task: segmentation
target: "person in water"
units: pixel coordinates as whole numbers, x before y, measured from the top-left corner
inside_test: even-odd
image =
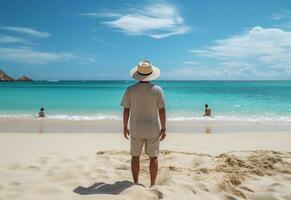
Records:
[[[45,117],[44,108],[40,108],[39,117]]]
[[[208,104],[205,104],[205,114],[202,116],[211,116],[211,110],[208,106]]]

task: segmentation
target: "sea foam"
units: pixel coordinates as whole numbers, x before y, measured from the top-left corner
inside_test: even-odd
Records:
[[[169,114],[168,118],[168,121],[180,122],[187,121],[215,121],[220,122],[218,121],[225,122],[291,122],[291,116],[254,116],[256,115],[250,116],[215,116],[211,117],[195,116],[196,115],[191,116],[189,115],[185,116],[181,115],[182,116],[173,115]],[[121,121],[122,117],[121,112],[119,115],[109,114],[104,114],[82,115],[62,115],[58,114],[52,115],[48,115],[47,114],[46,119],[55,120],[62,120],[83,121],[106,120]],[[29,114],[0,114],[0,119],[37,119],[38,117],[37,115]]]

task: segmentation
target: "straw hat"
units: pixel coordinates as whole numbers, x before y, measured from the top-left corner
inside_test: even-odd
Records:
[[[138,65],[133,68],[130,72],[130,76],[136,80],[143,81],[151,81],[157,79],[160,75],[160,69],[152,65],[153,64],[149,61],[142,61],[138,63]]]

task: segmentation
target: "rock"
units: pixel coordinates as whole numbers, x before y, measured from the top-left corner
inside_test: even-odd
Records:
[[[28,77],[24,75],[17,79],[18,82],[32,82],[33,80]]]
[[[9,76],[9,75],[4,72],[5,71],[0,70],[0,82],[11,82],[16,81],[14,79]]]

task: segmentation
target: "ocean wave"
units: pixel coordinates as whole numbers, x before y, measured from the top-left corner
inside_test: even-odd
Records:
[[[87,116],[83,115],[51,115],[47,116],[47,118],[52,119],[69,120],[85,120],[83,121],[92,120],[121,120],[121,117],[116,116],[112,115],[107,115],[100,114],[96,115]]]
[[[249,116],[231,116],[227,115],[223,116],[203,117],[202,116],[180,115],[179,116],[175,115],[170,115],[169,113],[168,120],[169,121],[174,121],[178,122],[189,121],[211,121],[234,122],[291,122],[291,116],[261,116],[257,115]],[[54,115],[47,115],[46,117],[47,119],[56,120],[68,120],[83,121],[106,120],[111,120],[119,121],[123,120],[121,114],[117,115],[111,114],[105,114],[83,115],[61,115],[58,114]],[[26,114],[0,114],[0,119],[38,119],[38,115]]]
[[[181,117],[169,117],[168,120],[171,121],[214,121],[233,122],[291,122],[291,116],[276,116],[272,117],[262,116],[223,116],[203,117],[195,117],[197,116],[189,117],[190,116],[186,117],[179,116]]]

